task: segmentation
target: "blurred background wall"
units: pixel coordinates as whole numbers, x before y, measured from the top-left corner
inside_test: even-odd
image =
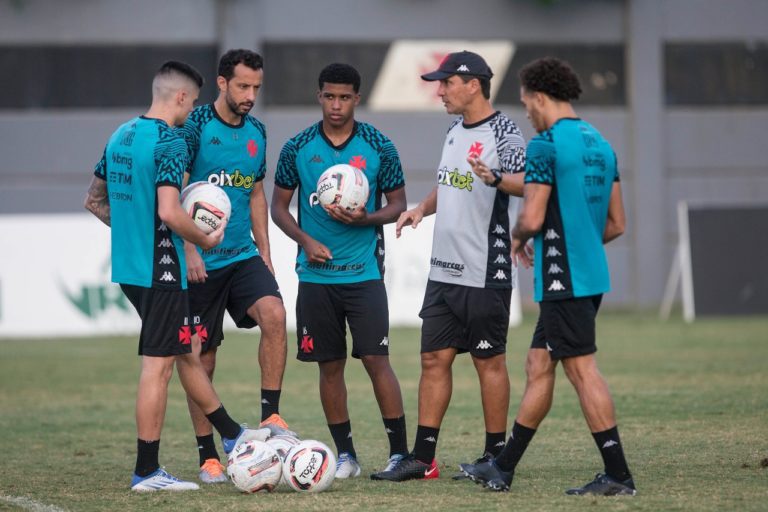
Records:
[[[768,138],[768,2],[762,0],[331,0],[313,1],[287,0],[0,0],[0,225],[9,213],[79,213],[93,168],[111,131],[123,120],[143,112],[150,100],[150,80],[157,66],[167,59],[187,60],[203,72],[207,81],[200,101],[214,98],[217,56],[230,47],[256,48],[265,57],[265,84],[254,114],[266,123],[269,135],[267,193],[271,195],[274,167],[283,142],[320,117],[315,97],[317,73],[327,63],[340,60],[355,65],[363,74],[362,101],[356,117],[373,124],[395,141],[406,169],[408,202],[417,203],[431,188],[449,118],[437,102],[429,108],[413,110],[382,109],[368,102],[394,47],[404,41],[499,41],[511,43],[510,57],[494,79],[494,105],[518,123],[528,139],[533,135],[518,98],[517,69],[529,60],[550,54],[569,60],[581,77],[585,91],[576,111],[593,124],[613,143],[618,155],[628,216],[627,234],[609,247],[614,289],[605,302],[614,307],[650,307],[660,302],[677,240],[676,205],[679,200],[734,205],[768,202],[768,163],[763,152]],[[436,62],[418,62],[402,72],[414,74],[435,68]],[[524,297],[530,296],[531,280],[527,273],[520,277]],[[725,253],[732,247],[712,248]]]

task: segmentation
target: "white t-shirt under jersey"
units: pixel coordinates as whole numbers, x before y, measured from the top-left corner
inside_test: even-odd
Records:
[[[463,124],[463,118],[457,119],[448,130],[437,175],[438,186],[436,214],[429,280],[474,287],[487,288],[509,288],[515,283],[515,271],[510,258],[510,231],[515,221],[518,199],[486,185],[473,172],[466,158],[471,154],[477,156],[491,168],[507,173],[523,172],[525,167],[525,142],[517,125],[501,112],[497,112],[488,118],[470,125]]]

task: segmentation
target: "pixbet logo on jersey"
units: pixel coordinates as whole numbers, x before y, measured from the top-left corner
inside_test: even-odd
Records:
[[[464,174],[461,174],[457,168],[451,171],[444,167],[438,170],[438,184],[449,186],[460,189],[465,189],[468,191],[472,191],[472,183],[474,180],[472,171],[468,171]]]
[[[225,170],[222,169],[218,174],[211,174],[208,178],[208,182],[214,185],[223,187],[228,186],[238,188],[242,188],[248,190],[253,188],[254,184],[254,179],[252,175],[244,175],[238,168],[233,174],[227,174]]]

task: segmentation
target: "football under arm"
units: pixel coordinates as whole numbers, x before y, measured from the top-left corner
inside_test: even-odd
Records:
[[[86,198],[84,203],[84,207],[105,224],[111,227],[111,212],[107,189],[107,183],[104,179],[94,176],[88,189]]]

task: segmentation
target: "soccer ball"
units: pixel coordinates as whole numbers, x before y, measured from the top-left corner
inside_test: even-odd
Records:
[[[335,471],[336,459],[334,454],[328,446],[318,440],[305,440],[290,449],[283,464],[283,471],[290,487],[297,491],[304,492],[320,492],[330,487],[335,477]]]
[[[358,169],[348,164],[338,164],[330,167],[322,173],[318,180],[316,190],[318,200],[322,206],[336,205],[349,210],[354,210],[366,203],[369,195],[369,186],[368,181],[364,173]]]
[[[247,493],[253,493],[263,490],[272,491],[280,481],[282,473],[282,462],[275,449],[264,442],[253,440],[241,444],[228,456],[227,473],[234,485],[239,489]]]
[[[277,436],[272,436],[267,439],[266,443],[275,449],[282,462],[285,460],[286,456],[290,449],[300,443],[299,439],[295,437],[286,435],[275,435]],[[280,483],[288,486],[290,485],[285,472],[283,472],[281,478]]]
[[[227,193],[219,187],[204,181],[193,183],[184,188],[181,194],[181,201],[183,209],[191,216],[197,226],[206,233],[210,233],[220,225],[222,219],[228,219],[231,212],[231,204]]]

